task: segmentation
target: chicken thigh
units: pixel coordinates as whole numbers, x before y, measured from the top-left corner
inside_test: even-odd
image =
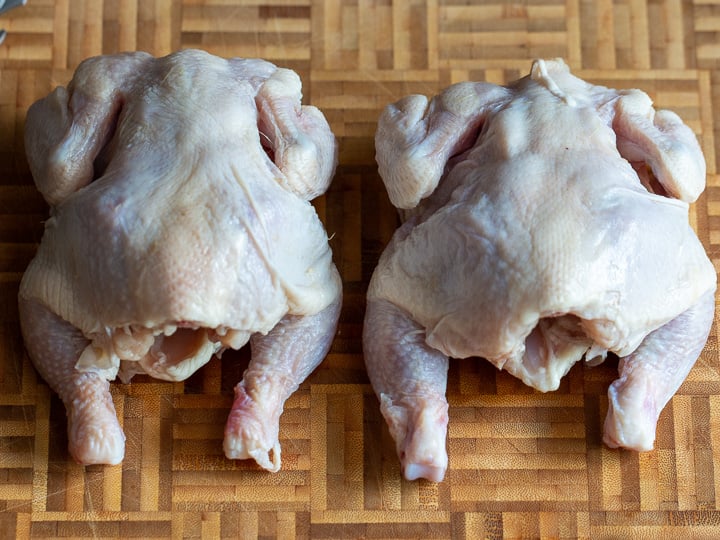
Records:
[[[602,362],[610,350],[620,356],[619,377],[611,386],[603,439],[608,446],[645,450],[653,448],[658,415],[686,377],[706,342],[714,314],[715,270],[688,221],[688,208],[705,187],[705,162],[694,134],[672,111],[655,111],[648,96],[639,90],[619,91],[586,83],[572,75],[562,60],[534,62],[530,75],[505,87],[484,83],[456,83],[431,100],[413,94],[385,108],[375,136],[378,166],[392,203],[400,209],[404,221],[382,255],[370,282],[364,332],[364,352],[368,372],[408,479],[442,480],[447,467],[446,439],[448,406],[445,395],[449,357],[483,357],[540,391],[553,391],[573,364],[583,358],[590,364]]]
[[[325,356],[334,336],[341,303],[341,284],[323,227],[309,200],[326,191],[336,166],[336,141],[323,115],[315,107],[301,106],[301,83],[296,73],[261,60],[222,59],[200,51],[187,50],[162,58],[136,53],[90,58],[81,64],[67,88],[60,87],[29,108],[26,125],[26,150],[34,182],[52,208],[43,239],[21,282],[19,297],[21,325],[26,347],[38,371],[64,402],[68,415],[69,450],[80,464],[118,464],[124,456],[124,437],[113,406],[108,381],[118,376],[126,383],[137,372],[170,381],[181,381],[227,348],[238,349],[250,341],[252,358],[239,384],[225,430],[224,450],[228,458],[252,458],[272,472],[280,469],[279,419],[285,401]]]

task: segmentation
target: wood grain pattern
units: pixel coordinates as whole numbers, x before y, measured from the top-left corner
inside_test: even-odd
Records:
[[[617,365],[572,369],[558,391],[542,395],[480,360],[453,361],[450,374],[449,471],[445,483],[403,482],[393,446],[364,372],[360,341],[365,288],[379,254],[398,224],[374,165],[373,133],[382,106],[408,93],[432,94],[450,83],[470,79],[503,83],[527,73],[532,57],[565,57],[578,75],[603,85],[644,88],[658,105],[677,111],[697,133],[708,162],[708,190],[691,209],[691,220],[716,266],[720,263],[720,177],[718,173],[720,89],[720,4],[715,0],[328,0],[29,0],[28,5],[0,17],[0,26],[10,33],[0,49],[0,538],[92,537],[185,538],[715,538],[720,537],[720,364],[717,326],[695,368],[660,418],[656,451],[643,454],[607,449],[600,440],[608,387]],[[280,423],[284,468],[274,476],[247,462],[232,462],[223,458],[221,440],[233,388],[249,359],[243,350],[211,363],[184,383],[164,383],[141,377],[128,385],[112,384],[113,398],[128,438],[126,460],[116,467],[80,466],[67,459],[64,408],[35,372],[23,350],[17,319],[16,297],[19,280],[39,241],[47,209],[32,185],[22,144],[24,116],[30,104],[70,78],[79,61],[93,55],[141,48],[159,56],[184,47],[199,47],[223,56],[260,56],[301,73],[306,101],[323,109],[340,141],[340,165],[329,193],[314,203],[327,228],[345,285],[345,303],[338,335],[326,361],[288,402]]]

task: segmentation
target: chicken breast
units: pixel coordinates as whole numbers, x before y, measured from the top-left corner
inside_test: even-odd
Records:
[[[385,108],[376,133],[377,162],[391,200],[405,219],[382,255],[369,287],[364,333],[365,363],[408,479],[442,480],[447,466],[445,441],[449,413],[445,393],[449,357],[483,357],[540,391],[551,391],[577,360],[599,363],[611,351],[621,357],[619,378],[611,385],[604,440],[609,446],[651,450],[659,413],[686,377],[707,340],[714,313],[715,270],[688,221],[688,206],[705,188],[705,162],[694,134],[672,111],[655,111],[649,97],[639,90],[619,91],[587,83],[573,76],[562,60],[534,62],[530,75],[506,87],[470,82],[453,85],[431,100],[415,94]]]
[[[254,458],[264,469],[280,469],[279,420],[285,400],[323,359],[334,336],[341,303],[341,284],[322,224],[309,200],[326,191],[336,166],[336,141],[322,114],[315,107],[301,106],[301,83],[296,73],[261,60],[222,59],[200,51],[188,50],[157,59],[143,53],[95,57],[82,62],[67,88],[60,87],[29,108],[26,125],[26,150],[34,181],[52,209],[40,247],[24,275],[19,292],[21,323],[27,350],[37,369],[67,407],[70,452],[79,463],[119,463],[124,455],[124,438],[110,398],[108,381],[118,376],[126,382],[137,372],[172,381],[182,380],[227,348],[238,349],[250,341],[253,359],[238,386],[226,427],[224,447],[228,458]]]

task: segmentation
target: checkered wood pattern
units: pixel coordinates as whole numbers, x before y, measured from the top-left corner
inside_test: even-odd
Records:
[[[0,48],[0,538],[90,537],[187,538],[720,538],[720,364],[717,327],[692,373],[660,418],[656,451],[642,454],[606,449],[599,439],[615,365],[573,368],[558,391],[540,395],[481,360],[453,361],[449,381],[450,420],[449,439],[450,468],[445,483],[403,482],[392,443],[364,371],[360,339],[366,286],[377,258],[398,224],[374,165],[373,132],[382,106],[408,93],[433,94],[450,83],[471,79],[503,83],[527,73],[532,57],[564,57],[578,75],[600,84],[646,89],[658,106],[675,110],[694,128],[708,162],[708,190],[691,211],[691,219],[714,262],[720,265],[720,177],[718,171],[720,112],[720,3],[716,0],[272,0],[33,0],[0,18],[9,35]],[[305,101],[322,108],[340,142],[340,165],[329,193],[314,203],[327,228],[345,286],[345,302],[337,338],[326,361],[288,401],[281,423],[283,470],[272,475],[247,462],[231,462],[222,456],[223,423],[249,354],[245,349],[212,362],[184,383],[167,383],[139,377],[129,385],[113,384],[113,398],[128,438],[126,457],[122,465],[81,467],[67,458],[64,409],[30,365],[19,335],[16,302],[18,282],[40,239],[47,208],[32,186],[22,143],[24,116],[30,103],[67,81],[82,58],[138,48],[160,56],[184,47],[200,47],[218,55],[261,57],[298,71],[304,81]]]

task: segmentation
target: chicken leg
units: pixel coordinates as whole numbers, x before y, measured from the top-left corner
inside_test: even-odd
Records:
[[[118,464],[123,460],[125,436],[119,424],[109,389],[109,383],[103,376],[93,372],[81,372],[75,369],[76,362],[89,342],[79,330],[53,313],[39,302],[20,298],[19,303],[20,318],[23,335],[30,358],[43,378],[59,396],[65,405],[68,419],[69,454],[80,464]]]
[[[448,460],[445,444],[448,420],[448,404],[446,398],[447,375],[450,358],[425,344],[425,331],[404,312],[384,299],[369,299],[364,324],[364,357],[371,383],[380,400],[380,407],[396,445],[405,478],[409,480],[424,478],[437,482],[443,479],[447,468]]]
[[[319,364],[328,352],[334,335],[341,308],[341,298],[339,294],[335,301],[323,310],[312,316],[287,315],[268,335],[255,334],[251,339],[251,360],[242,381],[235,386],[235,398],[225,427],[224,452],[229,459],[245,459],[252,458],[265,469],[276,473],[281,467],[279,436],[279,420],[285,402],[288,398]]]
[[[611,448],[624,447],[642,451],[652,450],[654,443],[656,425],[661,411],[683,382],[699,356],[708,337],[713,320],[715,304],[713,292],[707,292],[696,304],[674,319],[648,335],[636,351],[621,360],[619,368],[620,376],[608,389],[609,407],[604,426],[604,442]]]

